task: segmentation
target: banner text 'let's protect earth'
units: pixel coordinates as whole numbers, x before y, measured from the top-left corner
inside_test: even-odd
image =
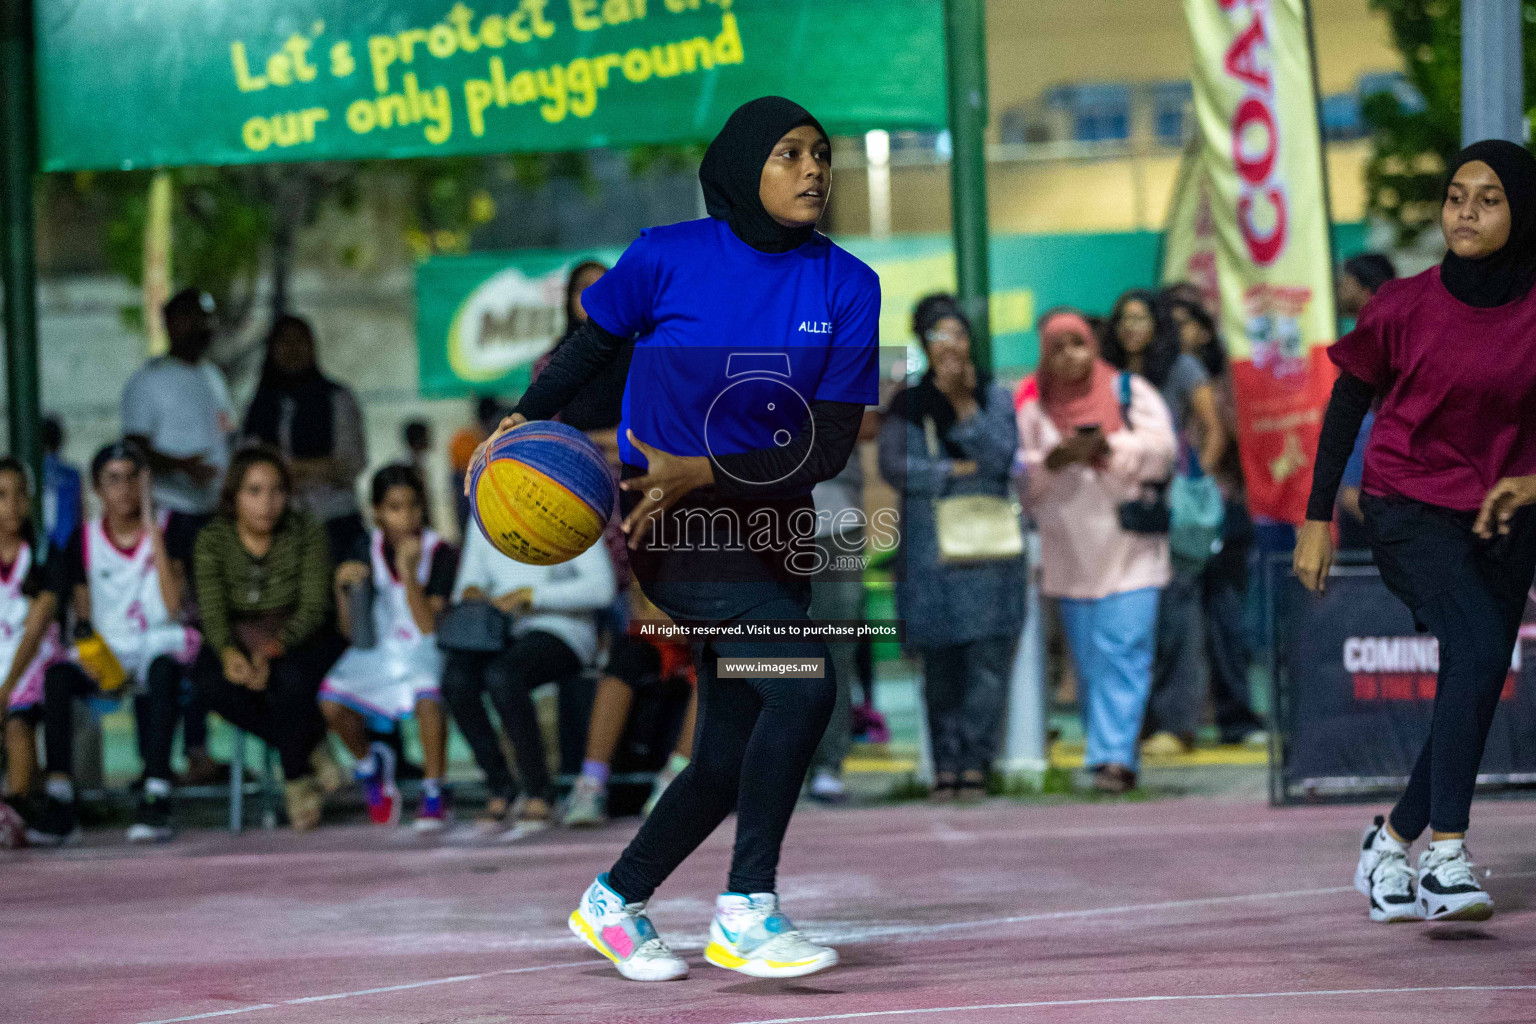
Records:
[[[37,0],[38,83],[43,170],[549,151],[707,139],[738,104],[762,94],[784,94],[810,107],[834,134],[872,129],[944,125],[942,0],[392,0],[263,0],[259,3],[208,4],[199,0]]]

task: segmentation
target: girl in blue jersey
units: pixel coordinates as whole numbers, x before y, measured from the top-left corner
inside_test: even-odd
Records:
[[[879,287],[874,271],[814,230],[827,202],[831,177],[829,140],[814,116],[786,99],[765,96],[736,110],[707,151],[699,171],[710,218],[643,231],[614,267],[582,295],[589,322],[561,348],[498,433],[553,415],[632,338],[636,339],[619,432],[624,523],[636,576],[648,598],[676,621],[713,624],[808,620],[809,577],[817,568],[811,487],[839,473],[853,450],[865,405],[877,403]],[[823,641],[766,642],[743,635],[699,644],[699,706],[695,758],[671,785],[616,865],[593,882],[570,919],[572,929],[634,981],[684,978],[689,967],[661,942],[644,911],[652,892],[734,809],[739,821],[727,891],[718,897],[706,960],[754,977],[795,977],[831,967],[838,954],[806,940],[779,910],[774,879],[782,840],[810,761],[834,706],[835,684]],[[716,660],[730,658],[822,658],[824,678],[721,678]]]

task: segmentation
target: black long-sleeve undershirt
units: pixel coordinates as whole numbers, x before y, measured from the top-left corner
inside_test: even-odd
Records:
[[[1372,385],[1344,371],[1334,385],[1321,428],[1306,516],[1309,521],[1331,521],[1342,476],[1354,449],[1361,425],[1375,397]]]
[[[735,499],[804,493],[816,484],[833,477],[842,471],[855,447],[865,407],[856,403],[814,400],[798,432],[787,445],[712,457],[716,490],[722,497]],[[749,481],[772,481],[760,484]]]
[[[623,337],[608,332],[589,318],[577,330],[574,334],[556,349],[550,362],[524,394],[514,410],[530,420],[550,419],[561,411],[598,372],[618,357],[626,342]]]
[[[841,473],[856,443],[865,406],[855,403],[813,400],[797,434],[786,445],[712,457],[717,495],[725,499],[770,498],[806,493],[813,485]],[[559,413],[601,369],[617,358],[627,341],[588,319],[554,354],[549,364],[524,394],[515,411],[530,419],[547,419]]]

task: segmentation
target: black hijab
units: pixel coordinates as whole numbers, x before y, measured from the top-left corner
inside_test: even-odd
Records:
[[[323,375],[316,361],[297,373],[285,373],[278,369],[272,357],[273,345],[283,330],[296,330],[308,334],[313,348],[313,332],[308,323],[299,317],[284,314],[274,323],[268,335],[266,360],[258,387],[248,410],[244,426],[244,435],[277,446],[289,441],[288,456],[300,459],[327,457],[333,454],[334,393],[339,387]]]
[[[933,419],[940,445],[949,459],[967,459],[963,448],[948,438],[949,431],[957,421],[957,414],[949,399],[934,383],[934,370],[930,367],[916,384],[896,394],[892,400],[887,414],[895,418],[904,418],[921,427],[925,419]],[[961,321],[969,335],[972,326],[954,297],[946,294],[934,294],[921,299],[914,311],[913,332],[927,351],[927,334],[941,319],[952,318]],[[973,396],[981,408],[986,408],[986,398],[992,378],[987,371],[979,371]]]
[[[749,101],[734,112],[707,149],[698,171],[709,216],[726,221],[738,238],[758,251],[777,253],[790,251],[811,240],[815,227],[789,228],[778,223],[765,209],[759,195],[763,168],[778,141],[792,129],[809,124],[827,139],[827,133],[809,112],[786,98],[769,96]]]
[[[1441,263],[1441,279],[1447,290],[1458,300],[1471,306],[1484,308],[1497,306],[1523,299],[1536,282],[1536,159],[1523,147],[1505,140],[1483,140],[1463,149],[1454,161],[1447,179],[1447,190],[1457,171],[1468,162],[1483,161],[1497,174],[1509,203],[1511,223],[1508,241],[1500,250],[1480,259],[1464,259],[1449,250]]]

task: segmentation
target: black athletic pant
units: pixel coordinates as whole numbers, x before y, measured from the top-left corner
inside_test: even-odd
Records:
[[[628,902],[644,901],[695,848],[734,810],[738,811],[737,833],[728,884],[729,892],[774,892],[781,844],[811,760],[826,729],[835,702],[836,682],[825,642],[767,642],[752,640],[716,640],[705,643],[698,661],[699,701],[694,758],[667,790],[608,876],[608,885]],[[719,679],[717,658],[820,658],[825,668],[824,679],[788,678]],[[769,597],[731,620],[807,620],[809,594],[793,595],[783,587],[762,585]],[[663,591],[646,591],[653,601],[675,618],[689,618],[671,609]],[[719,584],[671,584],[707,591]]]
[[[550,632],[530,630],[515,638],[504,651],[497,654],[449,652],[442,682],[442,694],[452,716],[467,741],[493,795],[509,799],[518,793],[482,697],[488,693],[506,732],[524,791],[531,797],[549,799],[552,795],[546,750],[531,692],[548,682],[564,683],[579,676],[583,668],[577,655],[565,641]]]
[[[138,746],[146,777],[172,780],[171,755],[176,725],[181,709],[182,668],[171,656],[157,657],[147,669],[145,690],[134,697],[135,718]],[[79,666],[72,663],[60,663],[48,669],[44,679],[43,717],[46,760],[50,773],[73,774],[74,699],[99,693],[97,685]]]
[[[205,705],[233,725],[255,735],[279,752],[285,779],[291,782],[313,773],[310,757],[327,730],[318,703],[318,691],[326,672],[336,659],[336,643],[320,634],[271,662],[266,688],[260,692],[227,681],[218,658],[205,647],[192,671],[195,688]]]
[[[1430,735],[1412,771],[1406,790],[1391,813],[1391,826],[1404,840],[1414,841],[1428,826],[1439,832],[1466,832],[1475,784],[1485,744],[1510,664],[1526,599],[1536,568],[1536,508],[1521,509],[1508,536],[1484,543],[1470,531],[1475,513],[1452,511],[1401,498],[1366,497],[1361,499],[1376,561],[1387,587],[1407,604],[1419,626],[1439,640],[1439,668]]]

